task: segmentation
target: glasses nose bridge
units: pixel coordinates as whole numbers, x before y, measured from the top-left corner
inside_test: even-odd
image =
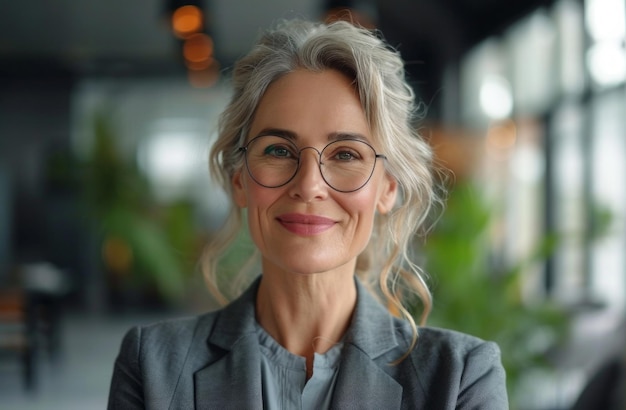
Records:
[[[321,166],[322,160],[322,151],[324,150],[321,151],[316,148],[312,146],[305,146],[298,151],[298,161],[301,166],[302,160],[302,154],[305,150],[310,149],[317,153],[317,164]]]

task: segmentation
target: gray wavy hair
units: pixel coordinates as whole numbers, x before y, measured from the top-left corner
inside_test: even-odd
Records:
[[[413,239],[424,224],[433,205],[438,202],[433,171],[431,147],[417,134],[414,122],[418,114],[413,92],[405,78],[404,63],[397,52],[390,48],[377,32],[369,31],[341,21],[328,24],[294,20],[280,22],[276,27],[265,32],[250,52],[236,63],[232,75],[234,93],[230,102],[220,117],[217,140],[210,153],[210,168],[212,175],[223,187],[228,195],[232,196],[231,180],[235,172],[243,167],[243,157],[238,148],[243,145],[249,131],[257,106],[268,87],[279,78],[297,69],[316,71],[336,70],[353,79],[373,135],[387,155],[386,170],[397,180],[400,191],[399,200],[391,212],[376,217],[373,233],[367,248],[358,257],[356,274],[377,295],[390,311],[407,319],[414,330],[413,346],[417,339],[417,327],[408,307],[421,301],[422,309],[419,323],[424,323],[431,309],[431,296],[420,269],[412,260]],[[219,259],[236,237],[242,225],[242,211],[233,206],[224,227],[208,244],[203,257],[203,269],[210,291],[223,303],[227,302],[219,290],[216,270]]]

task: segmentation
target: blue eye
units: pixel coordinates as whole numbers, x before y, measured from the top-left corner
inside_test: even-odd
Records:
[[[278,145],[276,144],[272,144],[267,146],[264,150],[264,155],[268,155],[276,157],[286,158],[291,156],[291,153],[289,149],[284,146]]]
[[[356,150],[351,147],[343,146],[324,154],[328,160],[339,162],[348,162],[359,161],[363,159],[363,156]]]
[[[336,154],[335,157],[338,160],[345,161],[349,161],[355,159],[356,159],[354,154],[350,152],[346,151],[341,151]]]

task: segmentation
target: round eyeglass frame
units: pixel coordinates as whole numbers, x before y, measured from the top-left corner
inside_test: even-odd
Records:
[[[357,138],[344,138],[328,143],[321,151],[312,146],[306,146],[302,148],[298,148],[293,142],[286,138],[280,136],[293,146],[297,149],[297,165],[292,176],[288,178],[285,182],[278,185],[267,185],[262,183],[256,179],[250,170],[250,167],[248,163],[248,148],[254,141],[270,135],[260,135],[248,141],[244,146],[239,146],[238,151],[243,153],[247,171],[252,180],[261,186],[272,189],[273,188],[278,188],[286,185],[294,179],[301,167],[301,153],[306,149],[313,149],[318,155],[318,168],[323,179],[330,188],[338,192],[345,193],[349,193],[357,191],[363,188],[370,181],[376,167],[376,163],[379,158],[387,160],[387,157],[383,154],[377,153],[374,147],[369,143]],[[328,147],[339,141],[356,141],[362,143],[372,149],[374,153],[374,163],[370,173],[365,182],[355,189],[347,190],[338,189],[329,183],[322,170],[322,154]]]

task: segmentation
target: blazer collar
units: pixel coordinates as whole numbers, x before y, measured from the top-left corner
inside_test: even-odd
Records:
[[[262,391],[260,365],[260,351],[256,329],[255,306],[256,294],[260,280],[259,277],[239,298],[223,309],[216,320],[215,326],[207,342],[224,350],[225,354],[216,361],[197,371],[194,376],[196,409],[215,407],[216,402],[239,408],[262,409]],[[395,334],[393,319],[389,314],[359,281],[355,279],[357,290],[357,303],[351,324],[346,335],[338,377],[332,401],[332,408],[354,408],[358,402],[358,408],[400,408],[402,393],[402,387],[380,367],[389,365],[387,360],[378,365],[376,359],[397,348],[398,344]]]
[[[389,362],[398,358],[386,354],[392,351],[398,351],[397,357],[403,352],[398,347],[393,318],[388,312],[370,293],[359,280],[355,279],[357,290],[357,303],[351,324],[346,335],[339,372],[331,407],[335,409],[401,409],[403,387],[382,369],[390,366]]]
[[[392,350],[397,348],[398,344],[395,327],[394,320],[387,310],[378,302],[358,279],[355,279],[357,290],[357,302],[351,324],[346,335],[345,340],[364,352],[369,358],[374,359]]]
[[[255,307],[257,291],[262,277],[258,277],[241,296],[225,307],[217,317],[214,329],[209,337],[208,342],[229,351],[237,344],[238,340],[252,335],[256,337],[256,318]]]
[[[238,298],[219,312],[214,328],[206,341],[209,345],[209,351],[215,351],[216,347],[223,350],[224,354],[194,374],[195,409],[212,409],[226,405],[231,408],[262,409],[262,390],[260,366],[261,356],[255,325],[255,301],[260,277]]]
[[[262,409],[262,389],[260,365],[261,359],[257,335],[248,335],[238,339],[236,343],[230,347],[230,352],[211,364],[198,371],[194,374],[194,393],[196,409],[214,409],[220,407],[243,409]]]

